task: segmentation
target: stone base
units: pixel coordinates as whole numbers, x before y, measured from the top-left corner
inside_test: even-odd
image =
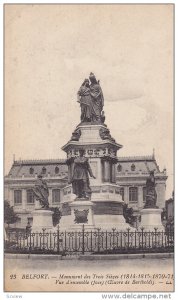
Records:
[[[132,228],[127,222],[126,224],[125,217],[124,219],[123,215],[115,215],[103,214],[101,215],[94,215],[95,229],[97,228],[101,228],[101,230],[113,231],[112,230],[112,229],[116,229],[118,231],[126,231],[129,227],[130,231]],[[134,228],[133,228],[134,230],[136,229]]]
[[[35,209],[32,213],[33,219],[32,232],[35,231],[42,232],[43,227],[44,228],[49,231],[49,230],[53,230],[54,227],[53,226],[52,218],[53,212],[49,210],[39,209]]]
[[[85,227],[86,230],[87,228],[91,230],[94,228],[93,211],[92,207],[93,207],[94,204],[89,200],[86,200],[86,198],[76,198],[75,200],[69,203],[69,205],[71,209],[71,215],[63,216],[62,217],[59,225],[61,230],[82,230],[83,224]]]
[[[147,209],[142,209],[141,212],[141,222],[139,228],[139,229],[144,228],[145,231],[154,231],[156,227],[158,230],[159,231],[164,231],[165,229],[163,225],[162,224],[161,219],[161,215],[162,209],[154,208],[149,208]]]

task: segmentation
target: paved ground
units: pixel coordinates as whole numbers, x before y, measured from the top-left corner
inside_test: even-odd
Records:
[[[70,270],[76,271],[81,270],[85,271],[87,266],[87,271],[91,271],[95,270],[100,271],[112,271],[117,270],[115,271],[125,272],[126,270],[130,272],[134,270],[134,271],[138,271],[142,270],[142,272],[148,272],[152,270],[159,271],[157,270],[166,271],[169,269],[172,269],[173,263],[173,258],[164,258],[154,259],[140,258],[142,259],[114,260],[82,261],[73,259],[59,260],[58,261],[52,260],[48,261],[43,259],[5,259],[5,263],[7,268],[11,267],[11,270],[17,270],[26,271],[24,270],[33,271],[47,271],[45,270],[52,271],[58,268],[64,271],[70,267]]]

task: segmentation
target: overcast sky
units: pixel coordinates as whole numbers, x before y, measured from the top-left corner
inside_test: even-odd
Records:
[[[123,147],[117,154],[121,156],[151,155],[154,147],[157,161],[161,170],[166,167],[169,178],[167,182],[167,197],[170,197],[173,187],[173,56],[173,32],[172,28],[173,16],[173,5],[38,5],[13,5],[6,6],[5,29],[5,130],[5,173],[8,172],[12,163],[14,154],[17,159],[65,158],[65,153],[60,149],[70,138],[72,132],[80,121],[80,108],[77,102],[76,94],[84,78],[88,77],[90,72],[94,72],[102,87],[105,100],[104,108],[106,117],[106,122],[113,136]]]

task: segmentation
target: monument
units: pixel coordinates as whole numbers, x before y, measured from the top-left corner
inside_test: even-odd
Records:
[[[68,177],[68,185],[63,190],[63,196],[61,202],[61,208],[62,216],[60,222],[60,228],[71,229],[75,229],[80,228],[84,224],[86,228],[98,228],[111,230],[113,227],[123,231],[129,227],[123,216],[123,201],[120,194],[120,187],[116,184],[115,171],[115,166],[117,162],[117,152],[122,146],[115,141],[105,123],[105,117],[103,109],[104,105],[104,99],[102,90],[99,82],[93,73],[90,73],[89,79],[85,79],[77,93],[78,103],[80,103],[81,112],[80,123],[73,132],[70,141],[61,148],[67,153]]]
[[[33,222],[32,231],[37,231],[41,232],[43,228],[49,230],[53,229],[52,214],[54,213],[50,210],[49,209],[49,205],[48,198],[49,194],[48,187],[46,182],[42,177],[42,175],[38,175],[33,192],[36,200],[35,203],[35,208],[33,212],[32,211],[33,218]]]
[[[155,180],[154,171],[150,171],[150,174],[146,181],[146,202],[144,207],[141,211],[141,221],[140,228],[144,228],[146,230],[154,231],[155,227],[156,228],[160,231],[164,231],[164,227],[162,224],[161,219],[161,215],[162,209],[159,209],[156,205],[157,197]]]

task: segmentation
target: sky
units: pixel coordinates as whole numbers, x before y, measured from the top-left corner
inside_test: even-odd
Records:
[[[152,155],[154,147],[156,159],[161,170],[166,167],[168,176],[166,197],[170,197],[173,189],[173,5],[38,5],[6,5],[5,10],[5,174],[7,174],[12,164],[14,154],[16,159],[33,159],[66,158],[65,153],[60,149],[70,138],[76,126],[80,121],[80,110],[76,94],[83,80],[88,77],[90,72],[94,72],[101,85],[105,99],[104,108],[106,119],[106,123],[112,135],[123,148],[118,152],[118,156]]]

